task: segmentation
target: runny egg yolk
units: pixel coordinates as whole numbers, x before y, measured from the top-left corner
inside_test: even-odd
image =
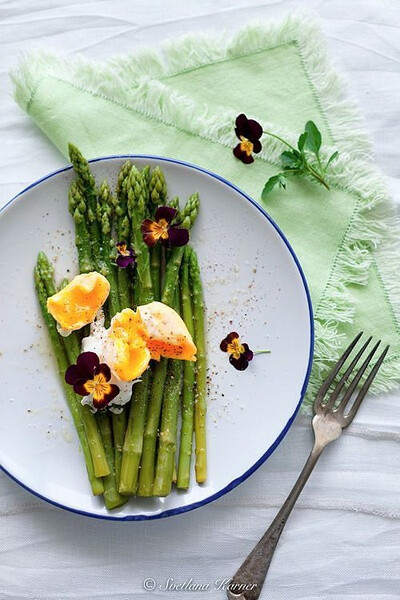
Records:
[[[129,308],[123,310],[112,319],[110,328],[107,336],[113,343],[112,354],[109,359],[110,366],[121,381],[130,381],[140,376],[146,370],[151,358],[158,360],[162,357],[195,361],[196,347],[181,317],[172,309],[166,305],[159,302],[154,302],[138,307],[136,312]]]
[[[112,319],[110,328],[108,332],[108,337],[113,343],[113,350],[111,360],[112,364],[110,365],[120,380],[125,381],[130,381],[137,378],[145,371],[149,364],[151,357],[150,351],[147,347],[146,342],[147,335],[139,314],[128,307],[119,313]]]
[[[79,329],[93,321],[97,313],[108,297],[110,289],[110,285],[108,281],[104,276],[97,272],[93,272],[78,275],[64,288],[52,296],[47,299],[47,308],[50,313],[58,323],[61,328],[67,331],[73,331]]]

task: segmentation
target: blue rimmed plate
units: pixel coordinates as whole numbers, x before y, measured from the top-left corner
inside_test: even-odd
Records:
[[[71,168],[62,169],[45,177],[27,188],[5,206],[0,215],[0,377],[2,392],[0,407],[0,465],[5,472],[28,490],[57,506],[93,517],[132,520],[153,519],[181,513],[211,502],[242,482],[266,460],[287,432],[301,403],[309,376],[313,346],[312,308],[306,282],[297,258],[283,234],[270,218],[252,199],[221,177],[190,164],[155,156],[130,156],[137,166],[160,165],[166,176],[170,198],[178,194],[183,200],[196,190],[200,195],[202,208],[190,238],[198,253],[201,265],[207,311],[209,382],[207,426],[209,475],[206,484],[196,485],[194,475],[188,492],[173,491],[168,498],[132,499],[118,511],[107,512],[101,499],[91,496],[83,460],[65,401],[35,296],[32,273],[38,251],[42,249],[54,261],[57,279],[77,273],[73,223],[67,208],[68,189],[73,177]],[[235,371],[219,348],[220,341],[233,329],[254,349],[271,349],[271,354],[257,356],[245,372]],[[116,156],[92,160],[92,167],[98,182],[105,177],[114,185],[119,168],[128,156]]]

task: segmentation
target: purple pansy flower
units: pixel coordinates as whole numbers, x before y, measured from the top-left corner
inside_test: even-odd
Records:
[[[263,132],[261,125],[256,121],[252,119],[247,119],[246,114],[240,114],[237,118],[235,124],[236,125],[235,130],[236,135],[241,142],[233,149],[233,155],[244,163],[247,164],[254,162],[253,153],[258,153],[261,151],[262,147],[260,140]]]
[[[93,406],[98,409],[101,409],[108,405],[118,394],[121,391],[117,385],[108,383],[111,377],[111,372],[109,367],[106,363],[101,363],[96,353],[92,352],[82,352],[77,359],[77,363],[68,367],[65,374],[65,380],[68,384],[73,386],[75,393],[82,396],[93,395]]]
[[[118,255],[116,261],[117,266],[121,268],[126,268],[130,265],[134,264],[136,259],[135,254],[132,248],[128,246],[125,241],[121,241],[116,244]]]
[[[183,246],[187,244],[189,240],[189,233],[188,229],[182,228],[171,224],[177,214],[177,210],[168,206],[161,206],[156,211],[154,220],[150,219],[143,220],[141,226],[141,230],[144,242],[152,248],[160,240],[163,245],[170,247],[174,247]]]
[[[241,343],[237,332],[232,332],[220,343],[220,349],[224,352],[229,353],[229,362],[238,370],[244,371],[243,370],[247,369],[249,363],[253,358],[254,354],[253,352],[246,343]]]

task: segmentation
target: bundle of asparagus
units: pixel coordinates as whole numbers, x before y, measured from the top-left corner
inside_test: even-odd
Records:
[[[75,224],[75,237],[80,273],[99,272],[108,280],[110,288],[105,311],[107,324],[120,310],[158,300],[180,313],[197,347],[197,362],[162,358],[153,362],[133,388],[131,401],[117,414],[104,409],[94,414],[65,382],[65,373],[68,366],[75,363],[81,351],[82,332],[75,331],[67,337],[62,337],[47,309],[47,299],[56,292],[51,264],[42,252],[38,256],[35,272],[35,283],[42,314],[47,327],[67,400],[80,441],[93,494],[103,494],[106,507],[112,509],[123,505],[131,495],[144,496],[167,496],[174,480],[179,489],[188,489],[190,482],[193,434],[195,438],[195,470],[197,483],[206,481],[206,361],[203,294],[199,267],[195,250],[188,245],[170,248],[160,244],[149,247],[142,232],[144,220],[154,218],[158,207],[174,208],[174,225],[189,230],[195,222],[199,207],[199,195],[193,194],[181,210],[177,197],[168,202],[166,181],[160,167],[152,169],[147,166],[140,170],[128,161],[121,167],[114,194],[105,180],[97,187],[88,163],[77,148],[71,144],[69,152],[76,178],[71,185],[69,195],[69,209]],[[118,268],[117,251],[118,243],[132,246],[135,256],[135,268]],[[180,441],[178,445],[179,413],[181,417]]]

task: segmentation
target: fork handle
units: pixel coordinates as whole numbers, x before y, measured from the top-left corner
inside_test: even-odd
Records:
[[[294,506],[299,496],[322,452],[324,446],[314,444],[313,448],[297,480],[283,505],[268,529],[258,543],[250,553],[233,577],[228,587],[227,595],[230,600],[256,600],[260,597],[261,590],[269,568],[273,555],[283,530]]]

